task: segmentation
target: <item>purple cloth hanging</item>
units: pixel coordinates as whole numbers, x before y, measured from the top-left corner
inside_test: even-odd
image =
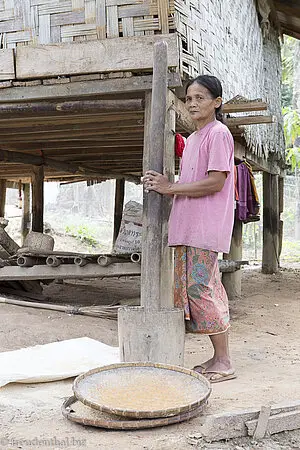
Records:
[[[254,205],[254,199],[252,194],[252,190],[250,176],[249,171],[247,167],[244,163],[240,163],[242,164],[237,165],[237,187],[239,198],[237,202],[236,211],[236,218],[241,221],[247,221],[250,215],[255,214]]]

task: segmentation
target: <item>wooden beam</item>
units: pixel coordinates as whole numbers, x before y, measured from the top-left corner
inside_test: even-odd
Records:
[[[125,179],[123,178],[115,181],[115,194],[114,215],[114,222],[113,241],[113,245],[114,245],[118,236],[121,224],[123,211],[124,202],[125,184]]]
[[[22,244],[24,244],[24,241],[29,231],[30,225],[30,184],[24,182],[23,187],[23,192],[22,213],[21,230],[22,240]]]
[[[144,194],[143,212],[142,264],[141,273],[141,305],[148,310],[160,309],[160,302],[161,252],[162,230],[162,224],[161,220],[162,212],[162,196],[154,190]],[[151,105],[151,117],[146,134],[149,138],[149,142],[144,150],[149,152],[144,161],[148,165],[143,167],[144,174],[149,168],[163,174],[164,143],[166,120],[167,96],[167,47],[166,43],[162,41],[154,46],[154,59],[152,97],[151,104],[148,100],[147,108]],[[149,110],[144,114],[149,117]]]
[[[189,133],[191,133],[195,131],[195,125],[190,116],[185,106],[185,104],[170,91],[169,94],[172,107],[175,110],[176,114],[176,122],[177,128],[180,128]]]
[[[43,233],[43,227],[44,205],[44,169],[42,165],[37,167],[33,167],[32,186],[32,231],[39,232]]]
[[[279,245],[280,223],[279,216],[280,218],[279,209],[279,196],[278,175],[274,175],[264,172],[263,175],[263,246],[262,269],[262,273],[268,274],[277,273],[279,266]]]
[[[123,78],[85,81],[77,82],[71,82],[66,84],[44,85],[17,87],[12,87],[2,90],[0,99],[0,103],[18,102],[23,101],[27,102],[32,101],[43,100],[60,99],[93,98],[105,95],[111,95],[115,94],[139,92],[142,94],[144,91],[151,90],[152,86],[152,75],[144,75],[140,76],[133,76],[129,78]],[[168,73],[168,86],[170,89],[181,85],[181,78],[179,73]]]
[[[10,151],[0,150],[0,161],[12,163],[18,163],[31,165],[36,166],[45,166],[50,167],[57,170],[69,173],[76,174],[87,177],[92,176],[102,175],[107,177],[114,176],[118,178],[123,177],[119,174],[114,174],[110,173],[110,176],[104,169],[98,169],[94,170],[86,167],[68,163],[60,161],[50,158],[41,156],[25,154],[20,152],[16,152]],[[136,178],[125,175],[122,176],[135,183],[139,181]]]
[[[41,115],[62,114],[91,113],[96,112],[139,111],[143,111],[143,101],[140,99],[130,99],[126,100],[79,100],[60,102],[43,102],[21,103],[0,103],[0,118],[4,118],[8,116],[18,117],[19,116],[35,116],[40,117]]]
[[[168,34],[166,35],[155,35],[139,37],[128,37],[124,39],[117,38],[83,42],[57,44],[29,47],[31,46],[19,46],[16,50],[16,79],[27,79],[91,73],[152,70],[153,64],[153,44],[161,39],[168,43],[168,67],[179,67],[179,53],[176,34]]]
[[[246,116],[242,117],[226,118],[226,124],[229,128],[238,126],[243,125],[263,124],[274,123],[276,120],[276,116],[269,116],[257,115],[255,116]]]
[[[141,269],[141,265],[138,263],[117,263],[104,267],[103,267],[98,264],[88,264],[85,266],[81,267],[74,264],[62,264],[58,267],[52,267],[44,265],[39,265],[24,268],[16,266],[12,266],[0,268],[0,280],[10,281],[19,280],[29,280],[52,279],[74,279],[106,277],[133,276],[140,275]]]
[[[222,112],[227,114],[228,113],[242,112],[259,111],[267,110],[269,105],[265,102],[257,101],[248,101],[250,102],[230,103],[225,103],[222,108]]]
[[[0,180],[0,217],[4,217],[5,213],[6,192],[7,184],[6,186],[6,181],[7,180],[4,179]]]

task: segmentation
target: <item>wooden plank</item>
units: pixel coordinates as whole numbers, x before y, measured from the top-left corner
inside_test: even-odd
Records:
[[[32,180],[32,231],[40,232],[43,233],[43,228],[44,206],[44,170],[43,166],[37,166],[32,168],[33,173]]]
[[[13,101],[23,101],[44,100],[76,97],[83,98],[109,94],[113,94],[137,92],[142,92],[146,90],[151,90],[152,86],[152,75],[145,75],[143,76],[134,76],[129,78],[109,79],[102,80],[74,82],[66,84],[50,85],[41,85],[26,87],[12,87],[9,89],[2,90],[0,98],[0,104]],[[168,73],[168,87],[173,88],[181,85],[180,73]]]
[[[158,309],[160,305],[161,252],[162,230],[162,195],[153,191],[144,194],[143,214],[142,265],[141,290],[141,305],[148,309]],[[151,116],[149,132],[149,145],[146,147],[149,153],[144,161],[147,161],[148,165],[143,167],[143,172],[150,169],[163,173],[164,144],[166,121],[167,93],[167,56],[168,52],[166,42],[162,41],[155,44],[154,49],[154,59],[153,82],[151,108]]]
[[[71,75],[88,73],[120,71],[143,70],[150,70],[153,66],[153,44],[160,40],[165,40],[168,44],[168,67],[179,67],[179,55],[177,45],[177,37],[175,34],[165,35],[147,36],[142,39],[136,37],[132,37],[125,39],[114,39],[99,41],[91,41],[82,43],[53,44],[53,45],[31,47],[27,46],[18,47],[16,51],[16,75],[18,79],[51,77],[62,75]],[[39,64],[35,64],[38,59]]]
[[[13,50],[11,49],[1,49],[0,52],[0,80],[8,80],[15,79],[14,58]]]
[[[246,112],[255,111],[260,111],[267,110],[269,105],[265,102],[255,101],[250,101],[252,102],[231,103],[227,103],[223,104],[222,111],[224,113]]]
[[[227,118],[226,121],[226,125],[230,128],[231,126],[235,127],[241,125],[265,124],[277,122],[276,121],[276,116],[269,116],[257,115],[255,116],[248,116],[231,118]]]
[[[87,264],[86,266],[80,267],[74,264],[62,264],[57,267],[53,267],[41,265],[23,268],[22,267],[14,266],[0,268],[0,280],[10,281],[17,280],[28,280],[51,279],[78,279],[87,278],[108,277],[131,276],[138,276],[141,272],[141,265],[138,263],[127,263],[117,263],[104,267],[103,267],[98,264]]]

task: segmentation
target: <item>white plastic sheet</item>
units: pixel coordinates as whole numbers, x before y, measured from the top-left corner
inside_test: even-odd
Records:
[[[78,375],[94,368],[119,362],[119,348],[109,346],[103,343],[86,337],[68,340],[30,347],[12,351],[0,353],[0,387],[12,382],[27,383],[46,382],[64,379]]]

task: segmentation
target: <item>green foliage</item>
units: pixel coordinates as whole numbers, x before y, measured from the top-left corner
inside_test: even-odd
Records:
[[[290,37],[285,37],[283,45],[281,49],[282,63],[282,104],[284,108],[292,104],[293,94],[293,88],[294,66],[294,53],[296,44],[296,40]]]
[[[286,152],[286,158],[287,162],[291,167],[293,171],[297,168],[300,168],[300,147],[295,146],[296,139],[300,137],[300,111],[294,110],[290,107],[286,107],[288,108],[283,108],[284,130],[287,147]]]
[[[70,235],[74,237],[84,243],[92,247],[94,247],[98,246],[98,241],[94,238],[93,233],[94,232],[87,227],[89,226],[83,225],[75,226],[71,225],[73,226],[66,226],[65,228],[65,232]]]

